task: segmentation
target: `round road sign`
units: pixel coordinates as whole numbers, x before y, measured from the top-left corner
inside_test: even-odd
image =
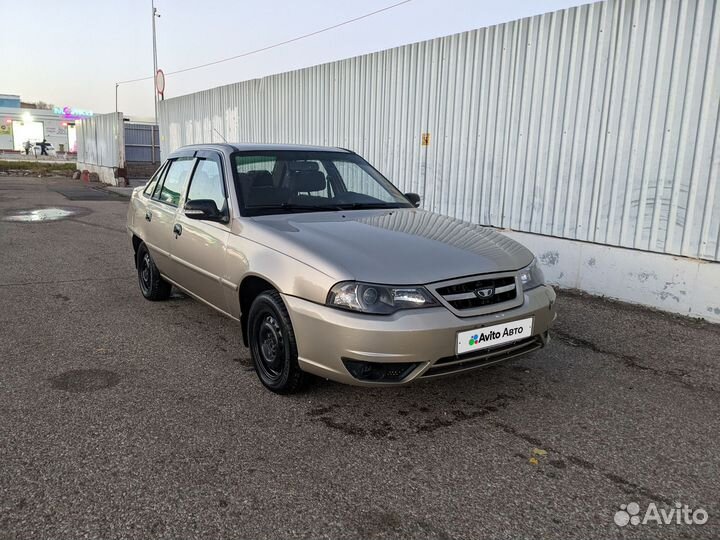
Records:
[[[164,72],[159,68],[156,73],[155,79],[156,87],[157,92],[162,95],[164,94],[165,86],[165,77]]]

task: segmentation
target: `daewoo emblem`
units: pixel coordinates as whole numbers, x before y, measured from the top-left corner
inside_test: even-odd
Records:
[[[492,297],[495,293],[495,291],[494,287],[482,287],[484,288],[479,288],[474,291],[475,295],[480,298],[488,298]]]

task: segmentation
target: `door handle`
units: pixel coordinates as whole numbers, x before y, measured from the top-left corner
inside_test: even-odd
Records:
[[[176,240],[182,233],[182,228],[181,224],[177,223],[176,223],[173,228],[173,232],[175,235]]]
[[[152,220],[152,213],[148,211],[145,214],[145,220],[149,222]]]

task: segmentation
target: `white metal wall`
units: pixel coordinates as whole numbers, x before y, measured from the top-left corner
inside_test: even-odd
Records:
[[[720,261],[720,157],[718,119],[720,104],[720,6],[713,0],[609,0],[292,72],[265,77],[163,101],[159,106],[162,155],[185,144],[222,141],[213,128],[230,141],[307,143],[347,147],[363,155],[404,191],[417,191],[423,198],[423,207],[477,223],[554,236]],[[420,145],[423,132],[431,133],[429,146]]]
[[[97,115],[77,121],[76,125],[77,145],[77,162],[105,167],[124,167],[125,158],[124,139],[123,127],[122,113],[108,113],[110,114]]]

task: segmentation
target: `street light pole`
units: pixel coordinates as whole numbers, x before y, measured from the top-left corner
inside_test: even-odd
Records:
[[[154,5],[154,0],[151,0],[152,14],[152,28],[153,50],[153,79],[154,107],[154,114],[155,118],[154,125],[151,130],[151,148],[152,162],[155,163],[155,130],[158,125],[158,104],[156,83],[157,69],[157,56],[156,33],[156,29],[155,18],[160,16],[157,12],[157,10]]]
[[[115,112],[117,116],[118,110],[118,91],[119,83],[116,82],[115,89]]]

